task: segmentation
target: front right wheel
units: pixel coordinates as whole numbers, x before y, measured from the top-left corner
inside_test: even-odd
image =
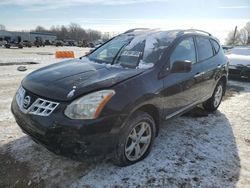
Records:
[[[212,112],[216,111],[220,104],[225,91],[225,86],[223,82],[221,81],[219,81],[215,88],[214,92],[211,98],[209,99],[205,102],[203,104],[204,109],[210,112]]]
[[[132,115],[126,123],[125,126],[125,130],[122,134],[120,138],[118,146],[116,150],[114,159],[116,164],[119,166],[125,166],[133,164],[145,158],[149,153],[151,149],[155,136],[155,123],[153,118],[147,113],[140,111],[138,111],[133,114]]]

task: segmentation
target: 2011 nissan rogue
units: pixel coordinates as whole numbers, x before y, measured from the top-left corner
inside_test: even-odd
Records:
[[[183,114],[197,105],[202,103],[205,110],[212,112],[216,110],[220,104],[226,88],[228,72],[228,62],[217,39],[207,32],[196,30],[171,30],[167,31],[147,29],[133,29],[115,37],[99,47],[86,56],[52,65],[36,70],[24,78],[13,100],[11,109],[20,128],[33,139],[53,152],[68,156],[73,154],[94,155],[112,152],[115,163],[121,166],[129,165],[141,160],[147,156],[159,131],[161,122],[172,117]]]

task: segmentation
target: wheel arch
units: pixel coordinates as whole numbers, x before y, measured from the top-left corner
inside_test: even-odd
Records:
[[[159,109],[155,106],[151,104],[146,104],[142,106],[141,106],[133,111],[132,113],[136,112],[137,111],[142,111],[147,113],[154,119],[156,127],[156,136],[158,136],[160,125],[160,113]]]
[[[224,88],[223,95],[224,95],[226,91],[227,79],[227,78],[224,74],[218,81],[219,84],[220,80],[223,84]]]

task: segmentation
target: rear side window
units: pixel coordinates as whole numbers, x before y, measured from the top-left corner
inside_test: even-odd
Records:
[[[216,54],[219,52],[220,46],[215,40],[210,40],[215,50]]]
[[[171,64],[175,62],[176,61],[186,61],[184,60],[191,61],[193,63],[197,62],[196,61],[196,56],[194,42],[192,36],[181,41],[176,47],[170,57],[170,60]]]
[[[198,54],[198,61],[201,61],[209,58],[213,56],[213,50],[210,42],[209,39],[201,37],[196,37],[197,44]]]

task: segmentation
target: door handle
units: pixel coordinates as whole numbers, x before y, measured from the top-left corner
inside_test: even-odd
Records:
[[[221,66],[223,65],[219,64],[218,63],[217,68],[221,68]]]
[[[201,76],[205,73],[204,72],[198,73],[200,72],[196,73],[194,77],[196,78]]]

